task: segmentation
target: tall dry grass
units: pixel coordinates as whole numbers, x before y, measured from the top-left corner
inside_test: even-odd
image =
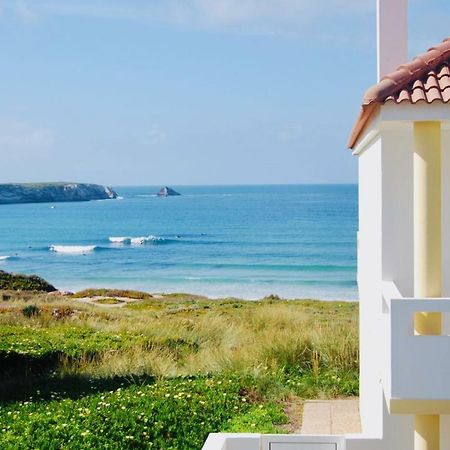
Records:
[[[268,371],[287,370],[305,370],[318,371],[324,368],[332,368],[342,371],[355,370],[358,366],[357,320],[355,314],[348,316],[343,315],[318,318],[304,310],[301,304],[275,304],[245,305],[239,308],[213,307],[205,313],[183,312],[175,314],[170,311],[155,313],[123,309],[101,314],[90,314],[79,324],[96,330],[117,333],[131,332],[140,334],[145,337],[145,344],[139,344],[125,350],[103,353],[93,361],[81,361],[74,365],[73,370],[103,376],[139,374],[151,374],[159,377],[226,372],[256,374]]]
[[[359,361],[356,304],[339,303],[288,301],[263,301],[259,302],[168,299],[146,301],[130,307],[117,308],[88,305],[77,300],[58,297],[42,296],[33,300],[44,312],[31,320],[20,313],[22,307],[30,303],[30,298],[16,299],[8,304],[9,310],[0,314],[0,325],[10,325],[54,329],[59,332],[67,328],[89,329],[100,333],[111,333],[121,335],[139,336],[133,344],[118,350],[102,350],[94,354],[90,353],[76,358],[61,356],[60,370],[62,374],[78,374],[100,377],[151,375],[158,377],[171,377],[185,375],[228,373],[257,376],[263,379],[265,375],[279,373],[296,374],[307,373],[317,377],[324,371],[350,372],[357,373]],[[54,308],[70,308],[76,312],[62,320],[56,320],[51,313]]]

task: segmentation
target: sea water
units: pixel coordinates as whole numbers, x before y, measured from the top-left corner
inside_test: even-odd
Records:
[[[151,292],[186,292],[216,297],[232,296],[253,299],[273,294],[286,298],[357,299],[356,280],[357,185],[294,185],[289,186],[173,186],[182,196],[162,198],[155,196],[160,187],[116,187],[121,199],[72,203],[0,205],[0,270],[40,275],[62,290],[77,290],[89,287],[117,287],[143,290]]]

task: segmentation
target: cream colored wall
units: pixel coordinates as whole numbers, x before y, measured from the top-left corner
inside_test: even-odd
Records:
[[[442,127],[442,149],[441,153],[442,157],[442,238],[442,296],[449,298],[450,296],[450,126],[444,124]],[[450,334],[450,318],[447,314],[443,319],[443,332],[449,334]]]
[[[445,416],[441,416],[441,449],[439,450],[450,450],[450,416],[448,415],[443,415]]]

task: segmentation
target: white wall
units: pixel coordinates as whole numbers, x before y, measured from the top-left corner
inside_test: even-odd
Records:
[[[412,123],[399,122],[385,123],[381,125],[382,182],[382,281],[394,281],[401,294],[406,297],[414,295],[414,249],[413,204],[414,200],[413,175],[413,160],[414,140],[413,127]],[[413,448],[414,424],[414,415],[389,415],[386,401],[383,397],[383,440],[386,449],[399,450],[408,450]],[[392,370],[392,362],[382,358],[389,344],[389,333],[385,329],[379,340],[381,348],[381,364],[389,364],[388,370]],[[382,317],[378,316],[381,324],[383,323]]]
[[[380,437],[382,433],[382,391],[380,381],[380,354],[377,324],[374,318],[381,313],[381,254],[382,245],[381,234],[382,222],[381,218],[382,178],[382,164],[381,139],[377,139],[359,157],[359,221],[358,244],[358,283],[360,298],[360,358],[361,362],[360,379],[360,405],[362,433]]]
[[[394,281],[404,296],[413,296],[413,142],[412,125],[397,123],[383,126],[379,135],[359,157],[359,235],[358,258],[358,282],[360,293],[360,330],[361,360],[360,405],[363,434],[383,437],[380,449],[407,450],[412,449],[413,429],[413,415],[389,415],[384,397],[381,381],[384,365],[390,365],[390,361],[385,357],[389,338],[383,325],[382,281]]]
[[[413,230],[413,153],[414,145],[412,124],[405,124],[397,123],[389,126],[384,125],[381,133],[382,145],[382,227],[383,231],[382,254],[382,273],[383,281],[394,281],[401,294],[405,297],[413,296],[414,285],[413,281],[414,271]]]

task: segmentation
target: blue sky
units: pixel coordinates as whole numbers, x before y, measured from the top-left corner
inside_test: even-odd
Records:
[[[357,180],[356,160],[345,147],[365,89],[376,81],[375,38],[375,0],[0,0],[0,148],[2,163],[0,182],[73,180],[118,185],[144,184],[351,183]],[[412,56],[449,35],[450,7],[448,0],[410,0],[410,52]]]

